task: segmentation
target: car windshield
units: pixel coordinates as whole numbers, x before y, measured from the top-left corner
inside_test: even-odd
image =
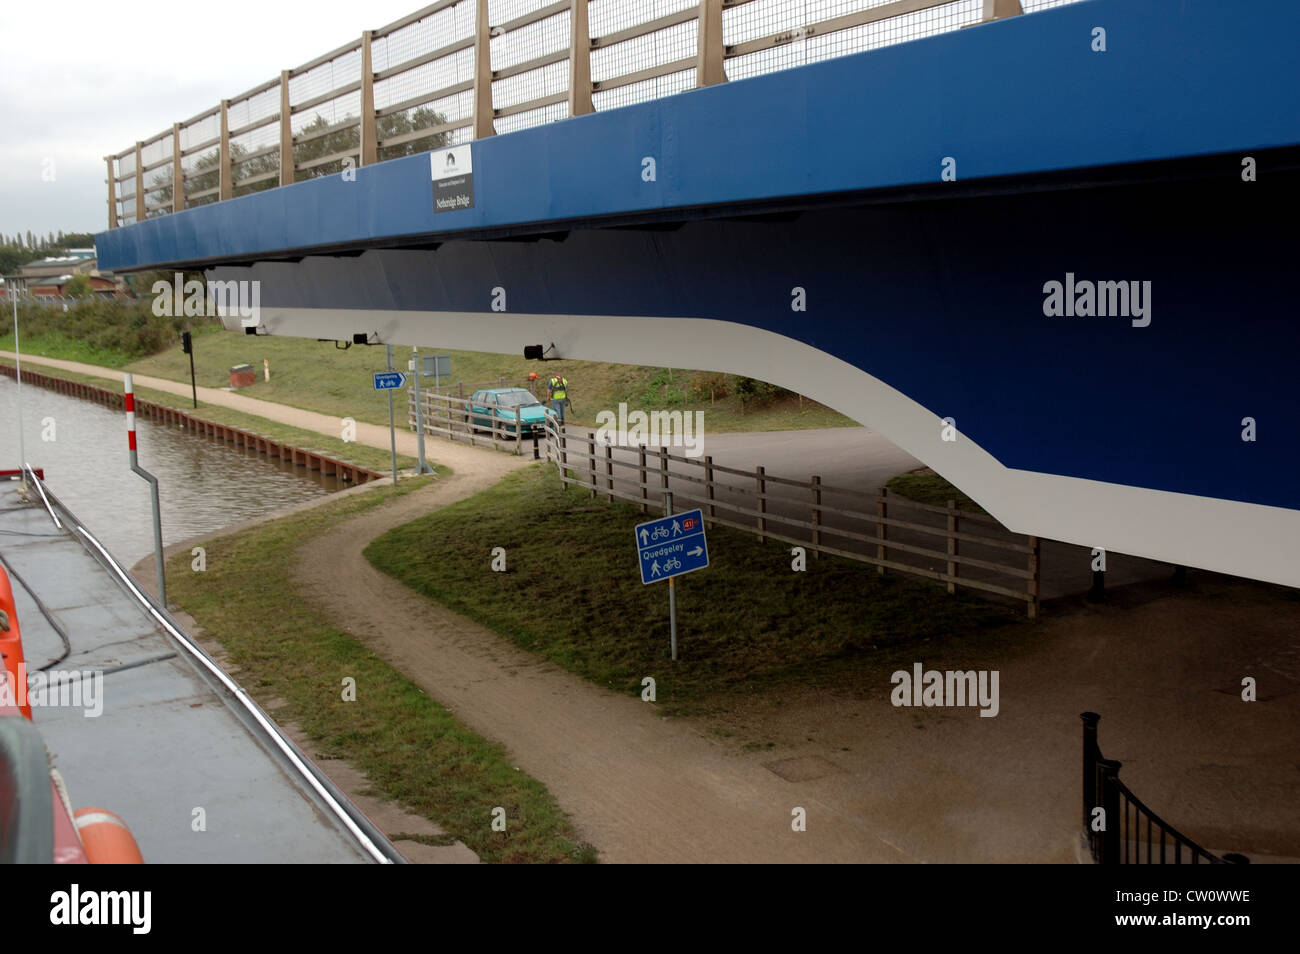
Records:
[[[534,395],[525,390],[515,390],[502,393],[497,396],[497,401],[499,406],[510,407],[536,404],[540,403]]]

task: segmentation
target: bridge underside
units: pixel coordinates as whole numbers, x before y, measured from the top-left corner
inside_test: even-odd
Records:
[[[1300,8],[1287,0],[1259,0],[1248,15],[1228,15],[1216,0],[1094,0],[455,146],[458,163],[473,161],[466,208],[437,203],[449,157],[440,153],[403,158],[152,219],[96,236],[102,269],[205,268],[210,279],[260,281],[260,330],[277,334],[516,353],[529,344],[554,345],[562,357],[744,373],[802,393],[870,426],[959,486],[1015,531],[1300,587],[1300,444],[1297,440],[1295,261],[1300,250],[1293,219],[1300,187],[1300,95],[1294,55]],[[944,440],[943,419],[952,419],[956,440]]]
[[[451,240],[416,249],[380,249],[208,270],[209,279],[261,281],[261,328],[270,334],[347,340],[362,332],[381,342],[518,354],[529,344],[553,345],[562,357],[713,370],[748,375],[803,393],[873,428],[959,486],[1017,532],[1300,586],[1300,492],[1292,476],[1300,465],[1296,441],[1294,264],[1300,242],[1277,218],[1300,197],[1293,153],[1261,155],[1267,184],[1241,182],[1236,156],[1200,162],[1181,177],[1073,189],[818,208],[636,227],[572,229],[508,241]],[[1074,286],[1075,311],[1084,311],[1085,283],[1122,282],[1132,293],[1126,315],[1049,316],[1052,281]],[[1119,291],[1100,287],[1091,310],[1123,306]],[[943,418],[954,419],[958,439],[943,441]],[[1255,441],[1242,440],[1247,417],[1255,420]]]

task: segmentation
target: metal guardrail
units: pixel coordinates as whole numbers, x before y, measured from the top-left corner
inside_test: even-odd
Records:
[[[1102,757],[1097,738],[1098,713],[1084,712],[1080,717],[1083,723],[1083,833],[1094,861],[1100,864],[1233,864],[1249,863],[1249,859],[1237,854],[1217,856],[1174,828],[1140,800],[1118,776],[1122,763]],[[1099,831],[1094,820],[1098,818],[1105,820]]]
[[[184,630],[165,606],[137,584],[126,569],[80,521],[74,513],[47,487],[43,487],[43,496],[49,506],[63,514],[69,535],[75,539],[113,576],[120,587],[150,615],[199,674],[226,700],[234,713],[287,774],[300,780],[313,801],[333,820],[365,856],[377,863],[402,864],[409,863],[383,832],[354,805],[343,792],[280,728],[237,682],[233,680]]]
[[[804,23],[805,5],[777,0],[440,0],[264,82],[106,158],[109,228],[261,190],[479,138],[971,26],[1078,0],[840,0],[816,7],[830,16]]]

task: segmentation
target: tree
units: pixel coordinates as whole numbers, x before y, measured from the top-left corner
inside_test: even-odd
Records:
[[[62,288],[62,297],[79,299],[89,297],[93,290],[90,280],[85,274],[76,274]]]

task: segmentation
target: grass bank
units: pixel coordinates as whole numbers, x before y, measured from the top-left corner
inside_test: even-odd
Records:
[[[531,371],[545,378],[560,372],[571,382],[569,421],[595,429],[598,410],[616,411],[621,401],[633,408],[703,411],[705,427],[714,432],[780,430],[855,425],[848,418],[813,402],[757,384],[743,384],[736,376],[622,364],[570,360],[540,363],[512,355],[451,350],[451,382],[464,382],[466,398],[475,386],[495,386],[499,378],[523,381]],[[251,363],[258,372],[257,383],[240,393],[319,412],[380,424],[387,424],[386,396],[373,390],[370,373],[385,368],[385,353],[382,347],[355,346],[343,351],[328,342],[270,336],[250,336],[207,327],[195,340],[196,379],[201,386],[226,387],[231,365]],[[176,346],[131,363],[128,370],[179,381],[189,381],[189,357]],[[403,371],[411,354],[410,347],[395,347],[395,366]],[[261,376],[263,358],[270,362],[271,380],[267,383]],[[545,400],[544,384],[534,389],[534,394]]]
[[[677,590],[679,663],[670,662],[667,593],[664,586],[643,586],[637,574],[633,527],[644,519],[635,505],[590,499],[584,491],[563,488],[552,465],[538,464],[512,474],[490,490],[383,534],[364,551],[371,563],[412,588],[575,673],[616,691],[640,694],[644,676],[656,679],[657,702],[676,712],[700,712],[725,694],[753,692],[774,684],[843,675],[878,650],[948,634],[964,638],[991,627],[1019,625],[1013,611],[975,600],[948,596],[941,587],[893,575],[879,576],[874,567],[832,557],[808,560],[806,572],[792,572],[791,547],[718,526],[709,533],[710,568],[681,578]],[[490,550],[499,546],[507,551],[507,572],[489,571]]]
[[[244,429],[302,449],[317,451],[331,457],[382,472],[391,470],[391,452],[279,423],[269,419],[202,402],[197,411],[193,409],[190,399],[172,393],[136,386],[135,393],[138,399],[177,409],[213,422]],[[109,389],[114,387],[112,380],[32,363],[23,369],[71,381],[82,382]],[[415,460],[398,454],[399,469],[413,469]],[[14,360],[0,358],[0,362],[12,367]]]
[[[433,821],[489,862],[566,862],[595,860],[595,850],[577,841],[570,823],[543,785],[514,767],[501,746],[470,731],[409,680],[296,594],[290,575],[299,548],[330,526],[424,485],[426,477],[348,497],[250,530],[207,542],[207,571],[192,572],[188,551],[170,560],[169,597],[193,616],[208,636],[217,640],[247,675],[246,687],[261,703],[277,697],[288,704],[276,714],[299,724],[318,745],[321,758],[346,758],[366,773],[377,790]],[[491,811],[504,806],[509,825],[505,833],[491,831]],[[356,702],[343,701],[341,687],[346,676],[356,680]]]
[[[118,368],[138,359],[176,345],[182,330],[213,330],[215,321],[207,318],[162,317],[152,314],[151,299],[92,299],[68,303],[67,312],[60,307],[28,304],[19,306],[20,343],[24,352]],[[14,351],[14,334],[11,322],[5,321],[0,329],[0,349]]]

